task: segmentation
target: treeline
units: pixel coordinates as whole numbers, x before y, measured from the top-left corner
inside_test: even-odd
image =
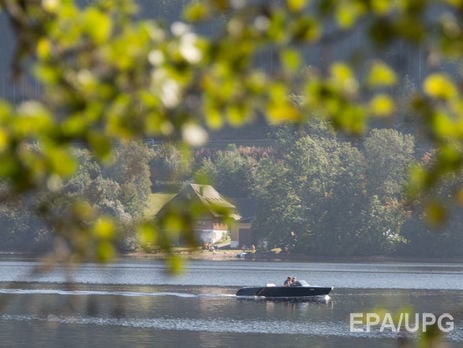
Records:
[[[75,149],[75,155],[79,160],[79,168],[75,176],[64,182],[52,183],[33,199],[20,201],[9,200],[10,204],[0,204],[0,223],[2,227],[0,238],[0,250],[45,250],[53,243],[51,230],[46,220],[40,219],[41,201],[47,201],[48,217],[72,221],[67,215],[82,197],[86,197],[95,208],[102,213],[116,218],[118,222],[119,246],[124,250],[137,248],[137,242],[132,225],[143,216],[150,191],[177,192],[184,182],[210,182],[221,193],[230,198],[253,198],[257,208],[252,226],[255,243],[261,249],[279,247],[289,252],[315,256],[343,257],[381,255],[392,255],[422,257],[463,257],[463,217],[456,208],[445,220],[447,224],[434,229],[427,224],[439,211],[422,211],[418,202],[410,203],[404,191],[410,166],[432,164],[432,152],[416,154],[415,137],[390,129],[375,129],[362,139],[343,139],[322,122],[313,122],[308,126],[296,129],[289,127],[276,128],[271,135],[271,146],[238,146],[231,144],[224,149],[200,148],[193,153],[184,153],[181,148],[166,144],[147,145],[140,143],[131,143],[118,146],[109,165],[100,164],[83,149]],[[461,179],[455,176],[429,194],[444,202],[450,191]],[[241,212],[248,216],[250,212]]]
[[[212,156],[203,158],[194,171],[199,178],[208,177],[219,191],[230,197],[254,197],[258,207],[253,224],[254,241],[267,248],[280,247],[289,252],[295,252],[313,256],[355,256],[392,255],[422,257],[455,257],[463,255],[463,216],[456,210],[446,218],[444,224],[433,229],[428,222],[434,221],[426,216],[440,213],[435,211],[422,211],[418,202],[410,202],[405,192],[410,166],[427,165],[432,162],[432,153],[416,154],[414,137],[392,129],[374,129],[362,140],[352,141],[339,138],[330,128],[321,123],[313,123],[305,129],[282,128],[274,132],[275,147],[263,156],[252,155],[232,145],[225,150],[218,151]],[[441,198],[445,201],[446,195],[459,178],[455,177],[432,193],[437,199]]]
[[[65,181],[52,181],[32,198],[20,200],[9,199],[9,204],[4,203],[0,204],[0,251],[44,251],[50,249],[55,242],[63,243],[62,248],[75,248],[78,252],[87,253],[90,243],[85,243],[94,237],[84,233],[85,229],[76,224],[74,220],[77,215],[89,214],[93,211],[97,211],[103,215],[111,216],[117,220],[119,248],[123,250],[136,248],[137,244],[132,225],[142,217],[147,200],[151,190],[150,169],[149,165],[153,154],[143,143],[133,142],[117,146],[110,164],[103,165],[90,155],[87,149],[75,149],[74,156],[78,159],[79,167],[74,176]],[[67,245],[71,242],[69,235],[76,237],[77,245]],[[88,210],[86,204],[82,204],[84,197],[91,206]],[[61,226],[62,230],[51,230],[51,226]]]

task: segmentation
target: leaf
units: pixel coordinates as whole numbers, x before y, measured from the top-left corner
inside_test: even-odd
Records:
[[[292,30],[294,38],[298,41],[308,42],[312,42],[316,41],[320,38],[321,34],[321,27],[318,21],[314,18],[305,16],[295,20],[293,24],[293,28]]]
[[[385,14],[389,13],[394,5],[394,2],[389,0],[372,0],[371,3],[371,7],[374,13],[381,15],[385,15]]]
[[[371,67],[367,80],[368,85],[372,87],[389,87],[395,85],[397,81],[397,77],[393,69],[392,69],[387,65],[379,61],[375,61]]]
[[[301,119],[301,115],[299,110],[290,102],[287,90],[285,86],[278,83],[276,83],[269,87],[270,95],[270,99],[269,103],[267,107],[267,116],[270,123],[275,124],[279,124],[285,122],[294,122]]]
[[[52,172],[64,177],[69,176],[75,172],[77,165],[73,158],[68,151],[64,148],[56,147],[51,148],[47,148],[46,155],[50,165]]]
[[[440,137],[441,138],[451,137],[455,136],[457,130],[458,130],[455,126],[455,125],[446,113],[442,112],[437,112],[432,116],[434,116],[432,120],[432,126],[434,133]]]
[[[343,1],[337,6],[335,15],[337,22],[341,29],[346,29],[351,28],[356,22],[359,18],[361,16],[365,13],[366,9],[362,3],[358,2],[349,2]]]
[[[45,38],[42,38],[38,41],[37,46],[37,54],[40,59],[45,59],[50,57],[51,50],[51,46],[50,41]]]
[[[308,0],[287,0],[287,4],[290,11],[294,12],[298,12],[302,10],[307,6],[308,2]]]
[[[145,247],[150,247],[154,246],[157,242],[158,238],[158,235],[156,230],[153,225],[148,223],[145,223],[139,226],[138,225],[137,234],[138,240],[142,247],[147,248]]]
[[[298,51],[291,49],[287,49],[281,52],[281,58],[283,65],[284,69],[289,73],[293,73],[300,67],[301,61]]]
[[[98,243],[97,250],[97,257],[99,261],[105,263],[110,261],[114,259],[115,251],[114,245],[111,242],[105,241]]]
[[[295,108],[292,104],[287,101],[282,101],[270,104],[268,110],[268,118],[270,123],[275,125],[280,124],[286,122],[293,122],[297,121],[301,119],[301,115],[299,110]]]
[[[110,218],[106,217],[101,217],[99,218],[98,218],[93,228],[93,232],[95,236],[99,239],[104,240],[109,240],[113,238],[114,236],[115,231],[115,227],[113,222]]]
[[[0,129],[0,153],[6,150],[9,146],[9,136],[6,130],[1,128]]]
[[[446,221],[447,217],[447,212],[443,205],[440,203],[436,201],[431,201],[431,202],[427,204],[424,210],[424,215],[425,219],[431,226],[436,227],[440,226]]]
[[[199,2],[195,2],[190,4],[184,9],[183,16],[189,21],[194,22],[198,22],[204,20],[209,14],[209,10],[207,6],[203,3]]]
[[[169,273],[178,275],[179,274],[183,271],[183,259],[176,255],[173,254],[169,255],[167,262],[168,268]]]
[[[358,83],[352,70],[348,64],[342,62],[338,62],[331,65],[330,69],[331,81],[333,85],[345,92],[352,95],[356,93],[358,89]]]
[[[343,82],[349,79],[353,78],[353,73],[351,69],[347,64],[339,62],[332,64],[330,68],[330,72],[333,79],[339,81]]]
[[[101,12],[93,7],[89,7],[85,13],[84,19],[83,23],[85,32],[94,40],[96,44],[101,44],[107,41],[110,37],[112,30],[112,22],[109,16]]]
[[[424,91],[428,96],[441,99],[448,100],[454,98],[457,94],[457,89],[453,81],[449,78],[443,74],[435,73],[428,76],[425,80],[423,84]]]
[[[377,116],[389,116],[393,113],[395,109],[395,105],[394,102],[390,96],[386,94],[379,94],[375,96],[374,96],[372,100],[370,102],[370,108],[373,114]]]
[[[95,154],[101,159],[104,160],[108,160],[111,152],[111,148],[112,148],[110,140],[104,135],[100,133],[96,132],[89,132],[87,136],[87,140]]]

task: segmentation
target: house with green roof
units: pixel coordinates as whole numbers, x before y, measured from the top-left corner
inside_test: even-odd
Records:
[[[150,198],[150,203],[145,215],[159,218],[168,212],[174,210],[179,210],[194,207],[200,212],[195,227],[197,242],[215,244],[229,235],[234,236],[238,236],[239,220],[241,218],[235,205],[222,196],[217,190],[210,185],[187,184],[176,194],[152,194]]]

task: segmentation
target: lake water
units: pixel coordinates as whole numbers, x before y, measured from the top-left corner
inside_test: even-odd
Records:
[[[351,331],[350,313],[390,312],[396,326],[400,316],[411,315],[433,314],[437,317],[443,313],[452,314],[454,329],[444,334],[446,347],[463,347],[463,265],[446,263],[315,263],[232,261],[192,261],[187,264],[185,275],[174,277],[166,275],[162,261],[125,259],[107,266],[88,264],[74,270],[70,279],[69,273],[62,270],[35,276],[32,271],[38,264],[33,261],[8,260],[0,261],[0,346],[7,347],[301,347],[402,347],[404,343],[417,341],[416,335],[403,330],[398,333],[388,327],[373,326],[369,332]],[[315,285],[335,286],[330,298],[304,302],[273,301],[240,299],[233,296],[239,287],[251,285],[259,286],[270,282],[280,284],[289,275],[294,275]],[[355,329],[365,329],[364,325],[358,323]]]

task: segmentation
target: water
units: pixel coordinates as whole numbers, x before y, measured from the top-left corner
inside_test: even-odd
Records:
[[[308,263],[229,261],[193,261],[188,263],[186,273],[178,278],[165,274],[163,262],[155,261],[126,259],[105,267],[89,263],[73,271],[72,278],[63,269],[40,275],[33,275],[32,271],[38,264],[32,261],[0,260],[0,342],[7,347],[168,347],[399,347],[399,333],[374,327],[370,332],[351,332],[350,313],[366,313],[379,308],[393,315],[398,315],[408,309],[413,313],[451,313],[454,318],[455,329],[444,336],[448,347],[463,347],[463,265],[457,264],[380,263],[372,264],[350,263]],[[322,299],[306,302],[251,300],[238,299],[234,295],[238,288],[245,285],[262,285],[269,282],[281,283],[289,275],[294,275],[313,284],[335,286],[330,299]],[[407,339],[414,340],[414,335],[407,334]]]

